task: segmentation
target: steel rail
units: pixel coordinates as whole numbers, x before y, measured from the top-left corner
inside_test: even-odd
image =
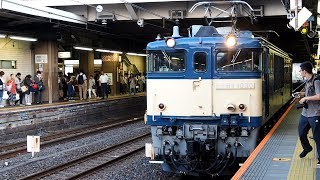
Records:
[[[45,177],[47,177],[51,175],[60,173],[63,174],[63,171],[67,171],[71,169],[71,172],[73,167],[87,167],[91,165],[94,163],[88,161],[92,160],[97,161],[98,163],[94,165],[85,170],[83,170],[77,169],[78,173],[77,171],[72,177],[67,177],[68,179],[72,179],[80,177],[85,175],[90,174],[100,168],[108,166],[138,151],[139,151],[144,148],[144,143],[143,146],[139,145],[135,149],[134,145],[138,143],[135,141],[143,141],[143,143],[146,138],[149,138],[151,133],[148,133],[141,135],[115,145],[84,156],[78,158],[68,162],[50,168],[40,172],[29,175],[25,177],[20,178],[18,179],[24,180],[35,179],[39,179]],[[124,149],[130,152],[128,152],[122,155],[117,157],[116,157],[107,156],[111,159],[101,163],[99,163],[100,158],[102,158],[104,154],[115,152],[120,149]],[[130,150],[133,146],[134,148]],[[97,160],[93,159],[97,158]],[[89,165],[88,164],[84,163],[89,163]]]
[[[71,140],[88,136],[89,135],[96,134],[106,130],[109,129],[139,121],[143,119],[144,118],[140,117],[138,118],[130,119],[128,120],[112,124],[108,123],[105,123],[92,126],[88,127],[80,128],[65,132],[53,134],[53,135],[42,138],[44,140],[39,144],[43,147],[44,145],[45,147],[51,145],[65,141]],[[0,154],[0,160],[3,159],[14,157],[18,155],[27,153],[27,149],[26,142],[19,142],[17,143],[1,147],[1,151],[5,151],[1,153]],[[13,149],[12,151],[10,150]]]

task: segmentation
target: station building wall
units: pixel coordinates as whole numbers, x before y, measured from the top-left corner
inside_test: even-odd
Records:
[[[7,81],[8,80],[11,73],[16,75],[19,71],[22,74],[21,77],[23,80],[25,76],[29,74],[33,75],[34,74],[32,70],[33,64],[34,64],[32,58],[31,43],[29,42],[12,40],[8,38],[0,38],[0,60],[9,60],[16,61],[16,69],[0,69],[2,72],[3,70],[5,74],[3,80]]]

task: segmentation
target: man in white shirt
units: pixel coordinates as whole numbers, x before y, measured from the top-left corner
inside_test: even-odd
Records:
[[[101,70],[101,74],[99,79],[99,83],[101,87],[101,91],[102,99],[104,99],[104,96],[105,94],[107,99],[108,97],[108,91],[109,89],[108,84],[109,78],[107,74],[102,71]]]

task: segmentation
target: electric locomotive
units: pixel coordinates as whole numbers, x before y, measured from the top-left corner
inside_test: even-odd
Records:
[[[164,171],[199,176],[204,175],[217,176],[230,166],[235,165],[247,158],[257,145],[259,130],[280,108],[290,100],[292,86],[291,79],[292,59],[285,52],[261,37],[256,37],[249,31],[243,31],[228,33],[212,26],[192,26],[189,30],[189,37],[181,37],[174,26],[174,36],[162,39],[158,38],[147,45],[147,108],[145,116],[145,123],[151,126],[152,144],[146,144],[146,155],[151,158],[150,163],[161,163]]]

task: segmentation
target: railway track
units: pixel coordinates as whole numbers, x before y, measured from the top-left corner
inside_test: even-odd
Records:
[[[89,175],[100,169],[111,165],[122,160],[127,157],[143,149],[145,144],[150,138],[150,133],[147,133],[140,136],[133,138],[121,143],[115,145],[87,155],[78,158],[71,161],[51,168],[25,177],[20,178],[21,180],[38,179],[42,178],[47,179],[75,179]]]
[[[110,122],[91,126],[72,130],[58,133],[55,133],[51,135],[47,136],[41,138],[41,147],[45,147],[51,145],[52,145],[66,141],[69,141],[96,134],[100,133],[106,130],[114,128],[128,124],[139,121],[143,118],[141,117],[132,119],[125,120],[121,120],[121,123],[117,120]],[[2,146],[0,148],[0,160],[14,157],[20,154],[28,153],[27,152],[27,148],[25,140],[24,142],[20,142],[8,145]]]

